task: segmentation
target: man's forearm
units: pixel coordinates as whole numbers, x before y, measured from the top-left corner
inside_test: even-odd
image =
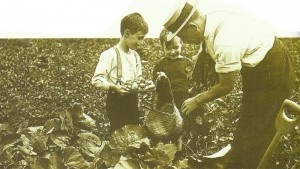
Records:
[[[205,103],[221,97],[224,96],[229,93],[234,89],[235,79],[236,72],[231,72],[227,73],[221,73],[217,74],[219,75],[220,82],[209,90],[205,92],[201,93],[196,96],[196,101],[199,103]]]
[[[200,103],[204,103],[215,100],[216,99],[226,95],[227,94],[233,90],[233,88],[231,87],[219,84],[213,87],[209,90],[199,94],[195,97],[197,102]]]

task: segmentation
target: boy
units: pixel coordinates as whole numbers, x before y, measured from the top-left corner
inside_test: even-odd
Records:
[[[164,28],[160,34],[160,42],[162,46],[164,53],[164,57],[159,60],[155,65],[153,71],[153,81],[156,81],[158,71],[159,72],[164,72],[170,80],[175,103],[175,104],[179,109],[183,103],[188,97],[189,99],[189,94],[188,90],[190,86],[191,74],[193,67],[193,62],[188,58],[181,55],[181,51],[182,45],[181,40],[177,35],[171,40],[167,42],[167,37],[170,32]]]
[[[101,53],[94,75],[92,78],[92,84],[97,88],[108,91],[107,97],[106,108],[107,114],[110,122],[111,132],[128,124],[139,124],[138,103],[138,99],[137,94],[129,93],[127,88],[123,86],[126,81],[134,81],[141,77],[142,73],[142,66],[140,57],[135,50],[142,44],[145,36],[148,32],[148,24],[139,13],[133,13],[124,17],[121,22],[121,37],[117,45]]]
[[[230,168],[257,168],[258,164],[276,132],[274,125],[277,114],[283,101],[290,96],[292,90],[294,78],[294,71],[289,54],[282,42],[269,30],[255,19],[242,14],[228,11],[219,11],[206,14],[199,10],[196,3],[193,4],[185,2],[171,13],[173,14],[164,25],[166,29],[170,30],[172,34],[169,39],[177,35],[185,41],[192,43],[205,43],[207,51],[215,62],[215,69],[219,77],[219,83],[207,91],[200,93],[196,96],[186,100],[183,104],[182,109],[183,113],[188,114],[204,103],[208,102],[225,95],[232,91],[234,87],[236,72],[241,72],[243,85],[243,91],[242,108],[234,136],[234,140],[232,145],[231,160],[227,167]]]

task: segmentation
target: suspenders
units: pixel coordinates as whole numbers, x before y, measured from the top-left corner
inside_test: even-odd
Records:
[[[117,55],[117,79],[116,84],[120,84],[121,86],[122,71],[122,64],[121,60],[120,53],[117,47],[114,47],[115,50]]]
[[[120,84],[121,86],[122,82],[121,80],[122,76],[122,65],[120,53],[117,47],[114,47],[115,52],[116,50],[117,58],[117,79],[116,84]],[[135,52],[134,54],[136,61],[136,65],[138,64],[137,61],[137,56]]]

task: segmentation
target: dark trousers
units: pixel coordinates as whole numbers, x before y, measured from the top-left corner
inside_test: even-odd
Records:
[[[174,100],[176,107],[180,110],[182,105],[184,101],[190,97],[190,93],[189,95],[188,91],[178,91],[176,92],[177,91],[173,92]]]
[[[107,96],[106,109],[108,117],[110,122],[111,132],[115,131],[116,129],[121,128],[125,125],[130,124],[139,124],[138,100],[137,94],[131,94],[123,95],[123,96],[116,92],[113,92],[109,91]]]
[[[294,70],[288,52],[281,41],[276,38],[272,49],[267,54],[261,63],[253,68],[243,67],[241,71],[242,77],[243,88],[242,109],[235,133],[234,134],[234,140],[232,146],[232,154],[231,161],[227,168],[257,168],[258,165],[276,132],[275,125],[275,120],[281,105],[284,100],[289,97],[291,91],[293,86],[294,77]]]

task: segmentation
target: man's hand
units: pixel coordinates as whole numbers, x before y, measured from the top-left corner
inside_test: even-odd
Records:
[[[120,85],[111,85],[110,88],[114,91],[118,92],[119,94],[124,95],[129,93],[128,90],[129,89],[124,86]]]
[[[184,102],[181,109],[183,114],[186,114],[187,115],[193,111],[197,108],[198,108],[199,104],[197,101],[196,97],[191,97],[193,98],[190,98],[184,101]]]

